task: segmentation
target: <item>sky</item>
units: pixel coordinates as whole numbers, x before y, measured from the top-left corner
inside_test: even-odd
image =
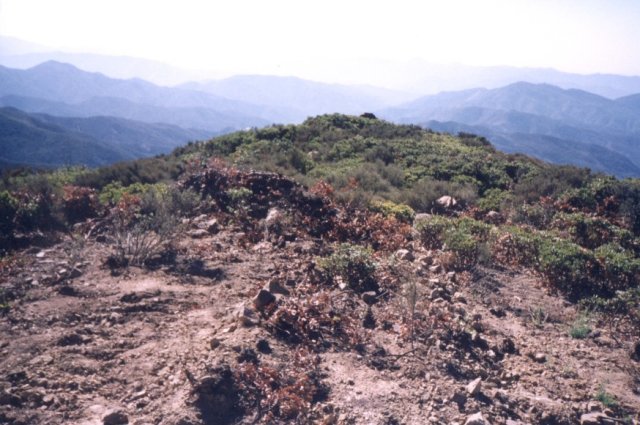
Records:
[[[395,0],[391,1],[329,0],[176,0],[0,0],[0,34],[64,50],[141,57],[160,61],[184,68],[214,70],[219,72],[294,75],[324,80],[335,80],[354,71],[366,74],[367,68],[382,63],[404,64],[424,62],[486,66],[500,65],[553,68],[568,72],[640,75],[640,1],[634,0]]]

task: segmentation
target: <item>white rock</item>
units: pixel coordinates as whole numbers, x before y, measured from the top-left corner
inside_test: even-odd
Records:
[[[480,412],[475,413],[475,414],[468,416],[465,422],[465,425],[487,425],[488,423],[483,417],[482,413]]]
[[[471,382],[466,386],[467,393],[472,396],[474,396],[480,393],[482,384],[481,383],[481,378],[477,378]]]

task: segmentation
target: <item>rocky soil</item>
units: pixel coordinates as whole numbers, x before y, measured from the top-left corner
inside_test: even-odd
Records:
[[[462,272],[450,271],[443,252],[425,250],[416,239],[391,252],[376,250],[378,287],[371,291],[355,290],[338,282],[328,283],[319,276],[317,262],[334,250],[334,241],[301,232],[270,231],[266,222],[263,239],[249,238],[245,228],[226,213],[212,211],[189,219],[176,241],[176,256],[169,261],[142,268],[111,269],[104,264],[112,250],[108,236],[65,237],[51,246],[27,248],[3,263],[1,285],[4,301],[0,326],[0,424],[185,424],[282,423],[345,424],[591,424],[638,423],[640,411],[640,363],[633,358],[634,338],[616,332],[596,315],[584,316],[577,306],[550,292],[538,277],[523,270],[478,267]],[[570,337],[571,330],[581,323],[591,329],[583,338]],[[89,224],[78,227],[78,233],[86,236]]]

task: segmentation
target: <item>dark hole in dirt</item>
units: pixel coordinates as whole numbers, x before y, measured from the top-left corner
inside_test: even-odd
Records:
[[[238,363],[249,363],[258,364],[259,360],[257,354],[253,349],[249,348],[243,348],[237,358]]]
[[[8,374],[6,378],[7,378],[7,380],[13,384],[23,381],[27,378],[27,376],[26,372],[22,371],[16,371],[18,372],[13,372]]]
[[[90,338],[84,337],[76,333],[72,334],[66,335],[60,338],[57,343],[58,346],[68,346],[85,344],[90,342]]]
[[[200,259],[185,259],[174,265],[168,270],[172,273],[176,274],[203,277],[215,280],[219,280],[223,278],[225,274],[223,269],[218,267],[211,268],[207,266],[205,262]]]
[[[445,366],[445,372],[454,378],[454,379],[459,380],[467,380],[471,379],[473,375],[468,372],[469,371],[464,370],[462,366],[458,364],[453,361],[448,361]]]
[[[264,339],[261,339],[257,341],[256,346],[257,349],[260,353],[265,354],[269,354],[273,351],[272,350],[268,341]]]
[[[232,371],[228,365],[224,365],[213,370],[211,375],[204,378],[196,385],[194,392],[197,397],[194,404],[202,415],[203,423],[207,425],[222,425],[233,424],[244,414],[244,410],[240,406],[240,399],[238,390],[235,384]]]
[[[148,259],[144,263],[145,267],[152,270],[156,270],[165,265],[170,265],[175,264],[177,256],[177,251],[173,249],[167,249],[161,253]]]
[[[491,314],[492,314],[497,317],[501,318],[506,316],[506,312],[502,308],[498,307],[496,308],[492,308],[489,310]]]
[[[153,292],[134,292],[128,293],[124,295],[120,298],[120,301],[126,303],[137,303],[145,299],[151,298],[160,295],[160,291]]]
[[[74,296],[78,295],[78,293],[76,289],[70,286],[66,285],[59,288],[58,291],[59,294],[65,296]]]

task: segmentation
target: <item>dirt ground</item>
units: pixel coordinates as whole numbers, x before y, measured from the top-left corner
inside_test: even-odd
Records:
[[[268,282],[279,281],[289,294],[278,294],[271,310],[320,296],[316,288],[308,283],[309,267],[327,248],[324,242],[310,237],[276,244],[269,242],[246,244],[239,229],[224,226],[216,232],[195,237],[182,234],[178,259],[172,264],[153,269],[130,267],[115,275],[103,265],[111,247],[92,238],[79,245],[68,237],[48,248],[31,248],[16,255],[16,263],[3,271],[1,287],[10,307],[0,319],[0,424],[153,424],[278,423],[361,424],[490,423],[494,424],[583,423],[632,423],[640,418],[640,364],[629,356],[633,341],[620,338],[594,316],[582,316],[576,306],[549,292],[537,277],[522,271],[479,268],[463,273],[448,273],[439,263],[438,253],[430,253],[415,244],[406,247],[413,255],[403,260],[410,266],[417,291],[416,320],[433,327],[419,338],[407,337],[407,323],[393,321],[408,314],[399,294],[382,296],[370,306],[356,293],[336,287],[326,288],[326,300],[362,319],[353,325],[359,343],[327,343],[327,347],[299,354],[302,345],[282,337],[269,326],[267,317],[251,310],[255,296]],[[225,375],[216,368],[224,364],[234,371],[252,364],[286,375],[295,373],[296,361],[301,357],[315,363],[320,391],[295,419],[286,417],[283,400],[271,419],[259,403],[236,408],[227,403],[237,395],[217,395]],[[581,320],[593,330],[584,339],[572,338],[568,333]],[[585,422],[585,414],[602,412],[600,422]],[[216,378],[213,394],[204,394],[207,383]],[[475,413],[481,412],[483,422],[472,422]],[[228,408],[229,415],[214,410]]]

